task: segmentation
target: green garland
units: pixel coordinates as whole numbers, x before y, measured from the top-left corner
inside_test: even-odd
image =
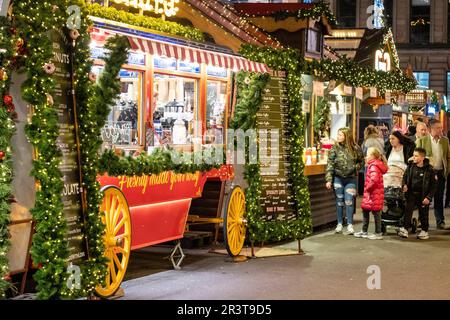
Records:
[[[268,57],[263,62],[267,63],[273,70],[288,70],[287,83],[289,102],[289,109],[290,125],[288,129],[291,133],[288,142],[291,147],[291,178],[293,182],[293,193],[295,200],[295,209],[298,219],[286,221],[273,221],[267,222],[262,220],[263,215],[261,203],[262,183],[260,172],[260,166],[256,164],[245,164],[244,176],[250,186],[246,190],[246,204],[247,210],[246,217],[248,221],[250,238],[254,241],[278,241],[290,239],[301,239],[312,233],[312,223],[310,209],[308,181],[303,175],[304,165],[302,161],[304,138],[304,119],[301,111],[301,79],[295,64],[291,65],[292,59],[292,50],[279,50],[275,55]],[[268,76],[244,72],[240,72],[237,77],[237,86],[239,94],[237,99],[235,116],[231,123],[236,128],[256,128],[256,114],[262,102],[262,92],[268,80]],[[249,114],[245,117],[240,114],[245,110],[249,110]]]
[[[98,208],[101,197],[97,180],[97,170],[98,148],[101,144],[100,129],[109,110],[108,106],[120,91],[120,81],[116,78],[120,68],[127,58],[128,41],[124,38],[114,38],[105,46],[109,53],[106,58],[105,70],[97,86],[88,77],[93,63],[90,58],[88,29],[90,25],[84,1],[78,0],[58,0],[38,6],[31,0],[18,2],[14,9],[15,25],[26,42],[28,57],[23,62],[28,77],[22,86],[22,97],[34,107],[34,113],[31,123],[25,127],[28,139],[39,152],[38,157],[33,164],[32,174],[38,182],[40,187],[36,195],[35,207],[31,210],[36,227],[31,251],[33,262],[40,266],[34,277],[37,283],[38,299],[72,298],[92,295],[96,286],[103,283],[106,276],[106,261],[103,256],[104,250],[103,236],[105,228]],[[55,80],[45,72],[43,67],[53,56],[52,44],[47,35],[50,30],[63,28],[68,18],[65,8],[73,4],[78,5],[82,10],[80,35],[75,47],[74,60],[76,98],[79,118],[83,180],[83,187],[87,193],[88,211],[86,219],[85,234],[88,241],[88,260],[81,265],[81,288],[68,288],[67,283],[68,249],[66,240],[67,224],[64,218],[61,194],[63,189],[62,174],[59,169],[62,153],[56,145],[59,130],[57,122],[57,114],[48,97],[53,95],[55,87]]]
[[[192,27],[184,26],[177,23],[163,20],[159,18],[154,18],[146,16],[141,16],[131,13],[116,9],[112,7],[105,7],[98,4],[92,4],[87,6],[88,13],[93,16],[127,24],[139,27],[147,28],[153,30],[198,41],[204,41],[204,35],[199,29]]]
[[[9,20],[4,17],[0,17],[0,114],[0,299],[6,298],[6,290],[10,287],[10,283],[6,280],[9,272],[7,254],[10,247],[10,237],[8,229],[10,221],[10,199],[12,191],[11,185],[13,176],[12,171],[12,158],[11,139],[15,130],[14,122],[11,118],[14,112],[12,100],[8,94],[10,84],[12,65],[11,61],[14,54],[14,43],[15,39],[11,33],[11,24]]]
[[[261,62],[267,60],[269,64],[279,65],[285,59],[289,59],[285,62],[289,67],[298,69],[301,73],[313,75],[323,80],[334,80],[341,81],[349,85],[356,87],[377,87],[378,91],[383,94],[388,90],[406,93],[416,88],[416,83],[415,79],[407,77],[401,70],[396,70],[388,72],[378,71],[362,66],[347,58],[343,58],[337,61],[330,60],[330,59],[307,61],[304,59],[298,50],[290,49],[286,49],[280,53],[275,48],[267,47],[255,47],[251,45],[243,45],[240,50],[243,55],[248,57],[253,60]]]
[[[317,104],[316,108],[314,112],[313,122],[314,134],[314,141],[320,142],[321,133],[325,132],[327,126],[327,122],[328,124],[330,120],[330,105],[327,99],[323,98],[320,98],[320,100]]]
[[[337,24],[336,18],[330,9],[329,9],[328,5],[322,2],[316,4],[311,8],[306,8],[300,9],[296,11],[278,11],[270,15],[277,21],[284,20],[290,17],[294,17],[297,21],[306,19],[310,18],[311,19],[316,19],[323,16],[327,18],[328,22],[333,26],[336,26]]]
[[[99,161],[99,174],[103,174],[107,173],[110,176],[114,176],[127,175],[125,176],[158,174],[165,171],[173,171],[176,173],[193,173],[199,171],[205,172],[215,168],[219,168],[224,159],[219,159],[222,161],[215,161],[213,153],[209,159],[204,159],[210,155],[198,153],[180,153],[172,151],[165,151],[160,149],[156,149],[153,153],[149,155],[142,153],[136,157],[129,156],[127,157],[120,157],[111,150],[108,150],[103,153]],[[201,161],[194,161],[197,159],[201,159]]]
[[[107,270],[106,265],[107,261],[104,257],[104,240],[105,226],[102,221],[102,214],[99,210],[102,196],[97,178],[99,168],[98,157],[98,151],[102,143],[101,136],[101,129],[104,125],[111,106],[121,89],[120,80],[117,76],[122,66],[126,61],[129,48],[128,40],[124,37],[114,37],[108,40],[105,46],[106,51],[110,53],[104,57],[105,66],[97,85],[90,79],[89,75],[92,68],[89,45],[90,41],[89,29],[92,24],[88,18],[88,11],[82,0],[74,1],[81,9],[81,27],[79,31],[81,36],[77,40],[74,58],[74,66],[76,82],[75,87],[79,126],[80,132],[81,168],[83,176],[83,187],[86,191],[87,197],[87,213],[85,234],[88,242],[89,258],[81,267],[81,274],[82,278],[81,291],[76,295],[89,296],[94,294],[95,287],[104,283]]]

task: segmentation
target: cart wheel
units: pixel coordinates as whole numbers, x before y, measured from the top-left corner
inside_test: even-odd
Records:
[[[412,220],[412,227],[411,232],[414,233],[416,232],[417,228],[417,220],[418,219],[414,218]]]
[[[106,226],[105,239],[105,251],[104,256],[108,259],[107,274],[105,281],[105,286],[100,286],[96,287],[96,293],[100,296],[105,298],[113,295],[119,287],[124,277],[127,267],[130,255],[131,247],[131,225],[129,209],[126,199],[122,192],[116,186],[107,186],[101,190],[104,195],[100,210],[104,213],[103,222]]]
[[[246,232],[246,225],[247,221],[245,219],[245,194],[240,186],[235,186],[229,196],[225,207],[224,230],[224,238],[226,245],[226,249],[230,256],[238,256],[242,249],[244,243]]]

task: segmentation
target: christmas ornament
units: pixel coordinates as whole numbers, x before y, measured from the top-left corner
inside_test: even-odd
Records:
[[[96,74],[91,72],[89,74],[89,79],[93,82],[95,82],[97,78]]]
[[[48,93],[46,94],[47,102],[49,105],[53,105],[54,103],[53,97],[49,94]]]
[[[43,67],[45,72],[48,74],[53,74],[55,72],[56,68],[54,64],[52,63],[45,63]]]
[[[52,8],[52,12],[54,13],[60,8],[56,5],[53,5]]]
[[[244,83],[248,85],[249,85],[251,81],[249,77],[247,77],[244,79]]]
[[[13,104],[13,101],[12,96],[8,95],[6,95],[3,97],[3,101],[5,105],[9,106]]]
[[[76,40],[79,36],[80,35],[77,29],[71,29],[69,33],[70,37],[74,40]]]
[[[0,81],[6,81],[8,78],[6,71],[4,69],[0,69]]]
[[[3,159],[5,156],[5,152],[0,150],[0,160],[4,160]]]
[[[24,44],[24,40],[22,38],[18,38],[16,42],[16,48],[18,49],[22,48]]]

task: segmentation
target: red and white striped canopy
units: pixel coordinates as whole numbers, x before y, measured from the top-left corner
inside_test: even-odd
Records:
[[[128,36],[132,49],[149,53],[153,55],[163,56],[196,63],[204,63],[208,65],[225,68],[228,68],[235,71],[248,71],[264,73],[269,72],[269,68],[264,64],[251,61],[242,57],[220,53],[179,45],[162,42],[151,39],[146,39]]]

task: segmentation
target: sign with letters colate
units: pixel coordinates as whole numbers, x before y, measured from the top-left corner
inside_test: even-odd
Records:
[[[352,89],[354,88],[350,86],[345,86],[345,84],[343,90],[345,95],[352,95],[353,91]]]
[[[59,135],[57,139],[57,144],[62,153],[62,161],[59,167],[63,175],[64,187],[62,195],[63,211],[68,227],[67,234],[67,238],[69,250],[69,262],[77,263],[87,258],[87,250],[85,233],[84,228],[84,221],[82,199],[82,189],[80,181],[80,167],[78,157],[78,152],[75,125],[75,110],[72,81],[71,51],[72,49],[71,41],[66,28],[59,30],[53,30],[47,33],[52,43],[53,53],[53,57],[51,60],[55,67],[55,71],[52,75],[55,82],[55,90],[53,96],[53,106],[57,111],[58,117]]]
[[[323,97],[324,93],[324,83],[319,81],[313,81],[313,94],[317,96]]]
[[[362,100],[363,100],[363,88],[359,87],[357,87],[355,91],[355,95],[357,99]]]
[[[290,169],[290,144],[289,142],[291,134],[289,130],[289,108],[286,81],[284,74],[274,70],[266,87],[263,92],[263,102],[259,112],[257,114],[257,123],[258,131],[265,130],[271,134],[264,135],[260,134],[259,141],[262,188],[261,204],[264,215],[262,218],[265,221],[282,221],[291,220],[296,218],[295,208]],[[271,132],[278,130],[278,137],[274,137]],[[264,117],[266,113],[269,117]]]

